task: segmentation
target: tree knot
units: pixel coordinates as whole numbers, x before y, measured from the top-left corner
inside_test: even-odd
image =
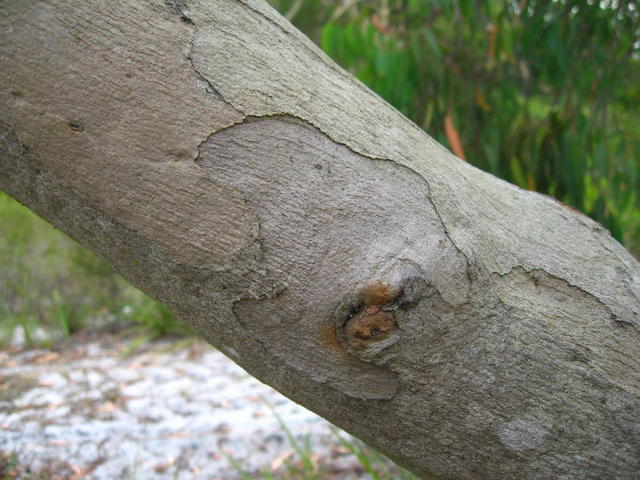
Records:
[[[427,289],[422,270],[411,263],[403,263],[397,267],[382,273],[379,277],[366,283],[345,299],[338,308],[335,315],[337,336],[343,348],[350,354],[363,361],[381,364],[385,364],[389,356],[384,354],[388,348],[397,342],[400,338],[399,326],[397,317],[402,315],[402,312],[413,308],[420,300]]]

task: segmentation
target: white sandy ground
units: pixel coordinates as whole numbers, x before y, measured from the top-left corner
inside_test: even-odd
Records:
[[[229,455],[248,472],[263,470],[277,473],[296,460],[291,444],[267,403],[271,405],[302,445],[308,436],[317,462],[330,466],[326,478],[337,479],[368,478],[357,465],[357,460],[338,444],[333,427],[329,423],[256,380],[216,350],[196,339],[181,343],[156,341],[130,353],[131,344],[112,336],[98,339],[76,340],[63,348],[52,350],[33,349],[0,351],[0,453],[14,453],[20,465],[28,465],[32,471],[60,471],[60,478],[80,479],[237,479],[241,476],[229,460]]]

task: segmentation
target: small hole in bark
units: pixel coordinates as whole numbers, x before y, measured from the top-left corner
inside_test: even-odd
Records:
[[[79,132],[83,132],[84,130],[83,126],[77,123],[69,122],[68,125],[69,128],[74,131]]]
[[[184,15],[181,15],[180,18],[181,21],[186,24],[193,25],[194,25],[193,21],[188,17]]]
[[[377,327],[373,327],[370,331],[370,334],[372,337],[376,337],[380,335],[381,334],[381,330]]]

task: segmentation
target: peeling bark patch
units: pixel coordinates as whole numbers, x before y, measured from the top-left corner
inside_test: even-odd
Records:
[[[640,345],[638,341],[638,332],[633,328],[609,328],[614,324],[622,325],[609,308],[597,298],[584,290],[550,274],[543,270],[526,271],[522,268],[515,268],[505,275],[497,277],[497,293],[506,306],[520,310],[532,319],[527,328],[544,338],[549,339],[544,343],[537,340],[536,348],[541,356],[550,356],[562,352],[559,357],[568,359],[566,366],[567,371],[574,371],[579,364],[588,365],[590,374],[603,376],[626,390],[640,393]],[[619,352],[616,361],[612,361],[611,355],[612,351]]]
[[[272,117],[253,117],[215,133],[201,144],[196,162],[215,183],[237,192],[258,217],[264,254],[263,268],[270,280],[288,285],[286,294],[273,298],[246,298],[234,304],[234,312],[239,322],[271,351],[296,368],[332,385],[350,396],[361,398],[387,398],[398,388],[396,375],[383,359],[390,350],[388,346],[396,341],[394,318],[416,304],[426,287],[425,278],[449,301],[456,303],[466,298],[469,286],[466,260],[449,240],[428,196],[428,184],[411,170],[388,161],[368,159],[339,144],[308,123],[288,116]],[[359,349],[357,355],[346,353],[344,341],[337,350],[336,340],[348,314],[359,303],[372,308],[364,321],[368,326],[370,348]],[[336,304],[344,305],[344,314],[336,315]],[[351,337],[362,330],[353,324]],[[345,297],[345,292],[351,292],[352,302]],[[315,165],[323,165],[321,176]],[[325,325],[335,324],[337,332]]]

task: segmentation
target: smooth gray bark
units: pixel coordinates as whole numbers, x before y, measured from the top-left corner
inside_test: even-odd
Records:
[[[0,2],[0,188],[100,255],[131,282],[164,303],[214,345],[261,380],[356,435],[423,477],[446,479],[547,478],[638,478],[640,463],[640,266],[600,225],[541,195],[519,189],[461,162],[335,64],[261,0],[85,1]]]

